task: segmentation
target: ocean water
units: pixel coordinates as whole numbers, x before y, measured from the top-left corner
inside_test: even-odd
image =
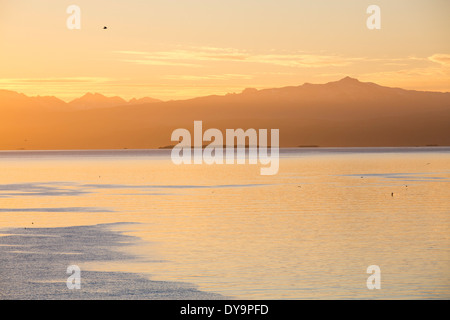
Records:
[[[173,165],[169,150],[67,151],[0,151],[0,237],[3,252],[16,255],[13,264],[0,259],[0,271],[3,275],[0,284],[0,298],[14,296],[6,275],[12,267],[22,270],[33,268],[21,254],[32,254],[35,249],[50,251],[43,241],[37,248],[19,238],[11,250],[11,235],[20,232],[24,238],[29,229],[44,230],[40,236],[57,234],[64,242],[71,226],[89,227],[88,234],[81,232],[77,243],[66,246],[71,253],[80,245],[93,257],[98,250],[83,244],[96,235],[90,226],[110,224],[107,229],[127,236],[128,245],[113,248],[119,253],[131,255],[134,259],[119,259],[112,255],[107,259],[78,259],[74,253],[70,262],[89,272],[107,272],[112,275],[133,274],[146,279],[170,283],[189,283],[202,292],[243,299],[450,299],[450,148],[305,148],[280,150],[280,169],[276,176],[260,176],[260,165]],[[369,265],[378,265],[381,271],[381,290],[369,290],[366,285]],[[110,283],[104,288],[98,279],[98,292],[115,297]],[[46,268],[45,264],[58,263],[53,259],[35,259],[35,268]],[[24,272],[14,274],[23,281],[35,274]],[[55,281],[55,285],[65,286],[64,281]]]

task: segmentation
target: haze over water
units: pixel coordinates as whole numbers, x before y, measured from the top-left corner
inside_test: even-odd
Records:
[[[140,238],[130,247],[120,249],[136,255],[138,259],[131,261],[88,262],[80,265],[82,270],[134,272],[144,274],[152,280],[189,282],[197,285],[199,290],[221,294],[228,297],[249,299],[364,298],[450,298],[450,147],[434,148],[340,148],[282,149],[279,174],[272,176],[260,176],[260,165],[173,165],[169,150],[69,151],[42,151],[0,152],[0,229],[81,226],[121,222],[136,222],[135,224],[115,225],[110,228]],[[366,268],[377,264],[381,269],[381,290],[368,290],[366,286]]]

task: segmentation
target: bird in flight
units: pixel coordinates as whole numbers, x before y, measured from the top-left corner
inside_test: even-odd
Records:
[[[106,25],[105,27],[104,25],[103,29],[107,29]]]

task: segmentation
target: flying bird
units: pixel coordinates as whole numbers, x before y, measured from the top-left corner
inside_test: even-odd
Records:
[[[107,29],[107,26],[104,26],[103,29]]]

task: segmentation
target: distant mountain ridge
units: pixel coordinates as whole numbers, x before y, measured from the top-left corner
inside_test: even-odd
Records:
[[[75,99],[68,103],[71,106],[75,107],[79,109],[104,108],[118,106],[130,105],[148,103],[161,102],[161,100],[151,98],[147,97],[139,99],[134,98],[129,101],[127,101],[122,98],[117,96],[113,97],[107,97],[101,94],[97,93],[86,93],[85,95],[79,98]]]
[[[89,94],[68,103],[53,97],[27,97],[21,94],[0,90],[0,149],[89,149],[156,148],[174,144],[170,139],[172,131],[178,128],[192,129],[194,120],[202,120],[204,128],[216,128],[223,130],[230,128],[280,129],[280,143],[282,147],[311,146],[330,147],[415,146],[437,145],[450,146],[450,93],[428,92],[386,87],[347,77],[341,80],[322,84],[312,84],[260,90],[249,88],[240,93],[221,96],[215,95],[184,100],[161,102],[143,99],[126,101],[118,97],[108,97],[98,94]]]
[[[128,101],[118,96],[111,97],[107,97],[99,93],[88,93],[67,103],[59,98],[52,96],[40,96],[30,97],[23,94],[12,91],[0,89],[0,106],[13,106],[15,107],[20,106],[33,105],[47,110],[52,109],[56,111],[79,110],[83,109],[102,108],[130,105],[149,103],[161,102],[161,100],[148,97],[138,99],[134,98]]]

